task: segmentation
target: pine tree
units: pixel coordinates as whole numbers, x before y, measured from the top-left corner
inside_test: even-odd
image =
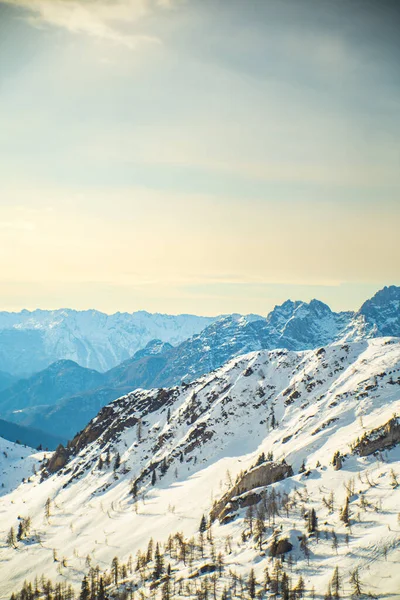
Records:
[[[101,470],[103,469],[104,463],[104,462],[101,455],[100,455],[98,463],[98,469]]]
[[[205,515],[203,514],[201,519],[199,527],[199,531],[200,533],[204,533],[207,529],[207,521]]]
[[[356,596],[360,596],[362,593],[362,587],[360,579],[359,568],[357,567],[351,572],[350,579],[350,584],[351,584],[353,588],[353,592]]]
[[[154,545],[153,538],[152,539],[151,537],[148,543],[146,555],[146,563],[148,563],[152,561],[153,559],[153,543]]]
[[[117,452],[114,464],[114,471],[117,471],[119,468],[121,464],[121,460],[119,452]]]
[[[273,407],[271,410],[271,428],[274,429],[275,429],[277,425],[275,415]]]
[[[86,576],[85,575],[82,581],[80,596],[79,595],[79,600],[89,600],[90,598],[90,589],[88,580]]]
[[[331,586],[333,593],[333,597],[336,599],[340,598],[341,580],[341,578],[339,574],[339,570],[337,566],[336,565],[334,572],[331,582]]]
[[[142,440],[142,421],[140,418],[137,423],[137,441],[140,443]]]
[[[314,508],[313,507],[309,513],[308,520],[308,529],[309,533],[313,533],[316,532],[317,528],[317,518],[316,513]]]
[[[167,472],[168,468],[167,461],[166,457],[164,457],[161,463],[160,468],[161,474],[163,475]]]
[[[160,552],[159,544],[157,542],[154,557],[154,564],[153,577],[154,581],[155,581],[159,580],[164,570],[164,565],[163,558]]]
[[[327,591],[324,596],[324,600],[332,600],[331,584],[329,582],[328,586]]]
[[[138,487],[137,480],[134,480],[133,485],[132,483],[131,493],[136,500],[138,492]]]
[[[104,586],[104,582],[102,577],[101,576],[99,583],[98,593],[97,596],[97,600],[106,600],[106,596]]]
[[[157,470],[153,469],[152,474],[151,484],[154,486],[156,483],[157,479],[156,475],[156,471]]]
[[[11,527],[7,536],[6,542],[8,547],[16,549],[15,548],[17,547],[15,532],[13,527]]]
[[[51,502],[50,498],[47,498],[45,505],[45,515],[47,519],[49,519],[51,515]]]
[[[347,497],[346,500],[345,505],[342,510],[340,518],[347,527],[350,523],[349,514],[349,497]]]
[[[255,598],[256,594],[256,588],[257,582],[255,576],[254,569],[251,569],[249,574],[248,583],[247,585],[250,598],[253,600]]]
[[[245,522],[246,522],[248,526],[250,531],[250,535],[254,534],[253,533],[254,510],[254,508],[251,504],[247,509],[245,517]]]
[[[290,596],[290,584],[288,575],[285,573],[283,573],[281,583],[281,592],[282,600],[289,600]]]
[[[114,557],[112,561],[111,568],[111,572],[113,577],[114,583],[117,587],[118,584],[119,578],[119,572],[120,570],[118,557]]]
[[[304,581],[302,576],[300,575],[298,582],[296,586],[296,591],[299,598],[303,598],[305,589],[305,586]]]

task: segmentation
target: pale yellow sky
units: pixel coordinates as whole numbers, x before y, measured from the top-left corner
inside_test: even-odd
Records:
[[[399,44],[393,18],[377,19],[372,2],[355,17],[353,0],[340,10],[327,0],[297,2],[293,0],[216,3],[196,0],[126,0],[104,1],[0,0],[0,33],[5,60],[0,65],[0,285],[1,309],[74,307],[113,311],[146,309],[150,311],[213,314],[236,311],[265,313],[288,297],[307,300],[316,296],[338,309],[354,309],[383,284],[400,284],[400,111]]]

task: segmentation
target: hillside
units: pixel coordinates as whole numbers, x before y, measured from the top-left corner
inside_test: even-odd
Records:
[[[171,315],[153,314],[143,311],[132,313],[117,313],[110,315],[94,310],[80,311],[68,309],[60,309],[52,311],[40,310],[30,311],[24,310],[18,313],[0,312],[0,369],[20,377],[25,377],[44,369],[52,363],[61,359],[71,360],[84,367],[101,371],[106,371],[132,356],[137,351],[144,347],[149,341],[156,338],[175,345],[196,333],[212,322],[213,318],[190,315]]]
[[[7,567],[0,580],[2,599],[21,588],[28,568],[31,577],[41,574],[79,589],[84,575],[93,566],[110,594],[132,587],[145,597],[162,597],[167,579],[177,597],[183,598],[214,589],[220,598],[225,586],[234,599],[250,593],[249,572],[254,567],[255,590],[272,598],[274,585],[282,586],[284,571],[296,586],[301,574],[309,598],[313,587],[319,599],[325,594],[337,565],[341,581],[340,596],[348,599],[358,577],[363,589],[378,597],[395,598],[400,588],[399,558],[400,452],[400,421],[392,416],[400,411],[400,340],[380,338],[298,352],[283,350],[254,352],[234,359],[212,373],[193,382],[169,389],[137,390],[105,407],[72,442],[68,451],[58,449],[47,466],[48,475],[40,484],[38,475],[3,497],[0,504],[3,517],[1,536],[5,541],[10,524],[17,523],[18,514],[32,519],[31,532],[13,548],[2,545],[0,559]],[[159,583],[153,550],[143,564],[136,554],[140,548],[145,553],[150,538],[163,544],[162,554],[171,567],[170,575]],[[117,580],[110,578],[111,561],[118,556]],[[206,517],[204,533],[199,536],[199,526],[203,513]],[[50,498],[50,516],[45,515],[46,499]],[[315,509],[317,524],[310,516]]]

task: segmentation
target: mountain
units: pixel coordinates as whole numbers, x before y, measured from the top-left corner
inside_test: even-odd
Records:
[[[5,413],[43,405],[47,406],[57,404],[64,398],[74,394],[98,387],[103,383],[104,379],[103,375],[94,370],[86,369],[69,360],[59,360],[42,371],[26,379],[21,379],[0,393],[0,412]]]
[[[0,582],[1,598],[18,592],[27,578],[32,581],[43,573],[55,582],[67,582],[79,593],[83,576],[98,569],[108,596],[121,598],[133,589],[135,596],[174,597],[211,597],[236,599],[253,596],[273,597],[276,586],[304,587],[307,597],[323,598],[336,578],[341,598],[350,598],[357,583],[366,595],[396,598],[400,586],[398,530],[398,509],[400,501],[400,392],[400,339],[376,338],[298,352],[286,350],[258,351],[234,358],[219,369],[192,382],[167,389],[137,390],[103,407],[97,416],[77,435],[67,449],[59,448],[50,458],[44,470],[0,499],[2,539],[21,517],[30,519],[30,527],[14,548],[2,545],[1,558],[7,565]],[[2,475],[7,485],[10,469]]]
[[[52,402],[43,406],[43,401],[45,397],[43,382],[47,382],[49,372],[56,370],[53,365],[44,371],[30,378],[27,382],[33,381],[38,384],[36,388],[32,385],[21,385],[17,388],[20,393],[13,395],[12,402],[7,399],[8,389],[0,397],[0,409],[4,409],[4,416],[12,421],[25,426],[37,428],[53,433],[61,438],[72,438],[78,430],[84,427],[87,423],[100,409],[111,401],[135,388],[142,387],[151,387],[155,377],[167,362],[169,354],[173,348],[170,344],[164,343],[159,340],[152,340],[147,346],[136,353],[132,358],[104,374],[90,371],[72,363],[75,367],[72,371],[75,378],[70,382],[75,384],[75,394],[73,390],[73,384],[70,388],[70,395],[62,397],[69,385],[67,376],[64,385],[52,390]],[[28,406],[29,388],[34,390],[36,402],[42,402],[42,405],[33,403]],[[95,387],[91,387],[90,382],[93,378],[94,373]],[[79,379],[86,384],[86,388],[79,384]],[[26,407],[20,406],[25,402]]]
[[[67,437],[72,437],[80,429],[108,402],[136,388],[158,388],[172,386],[184,381],[188,382],[219,367],[231,358],[254,350],[284,348],[297,351],[311,349],[335,342],[366,339],[383,333],[395,335],[399,333],[399,310],[400,288],[393,286],[381,291],[363,305],[357,313],[349,312],[334,313],[326,304],[314,299],[309,303],[288,300],[280,306],[276,306],[266,319],[253,315],[243,316],[235,314],[219,318],[197,334],[174,347],[159,340],[154,340],[132,357],[106,373],[103,382],[91,390],[78,391],[51,409],[41,408],[14,413],[7,412],[5,417],[10,420]]]
[[[0,372],[0,392],[4,389],[8,388],[10,386],[17,381],[17,378],[16,378],[8,373],[1,371]]]
[[[77,311],[69,309],[60,309],[52,311],[40,310],[31,311],[24,310],[18,313],[0,312],[0,369],[21,377],[40,371],[59,359],[73,360],[82,366],[100,371],[105,371],[127,359],[151,340],[156,338],[174,345],[199,332],[215,319],[207,317],[200,317],[192,315],[181,315],[175,316],[149,313],[144,311],[108,315],[95,310]]]
[[[45,449],[53,450],[61,443],[66,443],[66,438],[59,436],[54,436],[47,432],[42,431],[38,429],[23,426],[1,419],[0,420],[0,437],[12,442],[17,442],[24,445],[34,448],[41,446]]]
[[[280,306],[275,307],[273,311],[269,314],[265,322],[260,322],[260,334],[264,348],[282,347],[294,350],[299,350],[315,348],[322,345],[331,343],[340,339],[344,330],[355,316],[352,311],[335,313],[324,303],[315,299],[308,303],[289,300]]]
[[[348,329],[347,335],[347,339],[360,339],[364,337],[395,336],[400,337],[400,287],[396,286],[385,287],[376,293],[372,298],[367,300],[356,314]]]

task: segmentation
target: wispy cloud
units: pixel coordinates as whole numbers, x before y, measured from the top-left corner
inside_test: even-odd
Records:
[[[0,4],[9,4],[26,10],[30,22],[37,26],[49,25],[64,28],[73,33],[83,33],[94,37],[101,38],[120,44],[132,49],[142,42],[160,43],[160,39],[139,29],[135,31],[127,31],[127,26],[138,25],[141,20],[154,12],[170,9],[176,4],[177,0],[0,0]]]

